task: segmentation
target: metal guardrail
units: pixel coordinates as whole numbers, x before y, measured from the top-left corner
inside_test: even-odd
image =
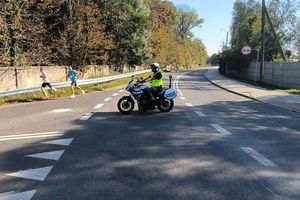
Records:
[[[150,72],[150,70],[146,70],[142,71],[135,72],[119,75],[112,76],[93,79],[83,80],[79,80],[77,81],[78,85],[82,85],[95,84],[103,83],[116,80],[133,76],[145,73]],[[11,90],[0,92],[0,97],[8,96],[33,92],[41,90],[41,87],[32,87],[30,88],[26,88]],[[51,84],[56,88],[69,87],[71,82],[69,81],[70,82],[65,82]]]

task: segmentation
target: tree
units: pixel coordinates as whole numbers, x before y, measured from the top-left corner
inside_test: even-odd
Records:
[[[204,22],[205,21],[201,18],[199,18],[199,15],[192,9],[187,6],[181,5],[183,6],[178,7],[177,13],[176,24],[176,28],[177,32],[182,39],[182,40],[185,38],[189,38],[193,37],[193,35],[190,30],[196,27],[201,27],[201,26]]]
[[[72,26],[74,34],[72,38],[73,42],[74,57],[73,59],[78,66],[84,66],[88,64],[106,64],[109,58],[108,56],[109,50],[114,47],[113,42],[110,35],[105,32],[105,26],[102,22],[102,16],[98,4],[91,1],[80,0],[74,5],[73,10],[74,20]]]
[[[234,5],[233,18],[231,29],[231,33],[232,37],[231,42],[232,48],[236,50],[247,44],[255,48],[259,48],[260,43],[261,21],[261,12],[262,6],[259,2],[254,0],[244,1],[240,0],[236,0]],[[299,33],[296,28],[297,20],[296,16],[297,14],[297,6],[299,6],[299,0],[284,1],[274,0],[270,0],[267,6],[267,10],[269,11],[272,21],[278,36],[279,36],[280,42],[283,46],[285,50],[293,49],[295,53],[295,46]],[[266,30],[265,59],[268,61],[274,60],[277,54],[278,55],[280,51],[278,46],[275,42],[275,37],[271,29],[270,24],[266,23]]]
[[[146,0],[145,3],[150,11],[151,15],[150,14],[150,19],[148,22],[148,28],[150,31],[150,36],[148,39],[148,44],[150,51],[152,55],[153,61],[161,63],[163,65],[169,65],[173,62],[170,54],[175,49],[174,44],[174,39],[175,31],[174,27],[176,15],[176,7],[171,3],[166,1],[156,0]]]
[[[0,67],[3,66],[8,66],[9,64],[9,56],[7,55],[8,43],[8,39],[7,41],[8,36],[8,32],[6,20],[5,11],[5,2],[0,2]]]
[[[127,64],[130,66],[138,65],[142,64],[145,60],[149,59],[150,55],[147,46],[147,42],[146,38],[148,37],[147,30],[147,24],[149,13],[144,4],[142,0],[112,0],[110,1],[100,0],[99,3],[100,8],[103,12],[104,17],[103,22],[105,26],[105,31],[111,35],[115,47],[110,52],[110,62],[120,68],[121,67]]]
[[[214,54],[211,56],[210,57],[208,60],[208,64],[212,65],[213,66],[217,66],[219,63],[220,55],[218,54]]]
[[[36,66],[43,65],[74,65],[78,68],[83,68],[87,65],[94,64],[100,65],[105,64],[118,67],[121,71],[124,66],[132,66],[146,64],[153,60],[165,65],[181,65],[186,66],[204,64],[207,54],[202,42],[192,36],[191,29],[201,25],[203,21],[193,9],[177,8],[169,1],[161,0],[75,0],[2,0],[0,4],[0,66],[9,65],[13,66],[30,65]]]
[[[250,45],[253,47],[255,47],[259,45],[260,22],[260,8],[261,8],[259,4],[252,0],[247,2],[241,0],[237,0],[234,5],[233,18],[231,28],[231,44],[232,48],[236,49],[240,48],[245,45]]]

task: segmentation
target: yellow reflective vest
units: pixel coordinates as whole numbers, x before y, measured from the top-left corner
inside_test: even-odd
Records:
[[[151,87],[162,87],[163,85],[163,80],[162,76],[161,79],[154,79],[154,78],[157,73],[161,73],[159,72],[154,72],[151,76],[152,80],[151,81],[151,85],[150,83]]]

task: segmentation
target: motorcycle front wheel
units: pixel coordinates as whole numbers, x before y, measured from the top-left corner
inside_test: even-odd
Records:
[[[160,100],[157,106],[160,111],[163,112],[169,112],[173,109],[174,105],[174,101],[173,100],[163,99],[161,100]]]
[[[117,106],[119,111],[123,114],[128,114],[132,112],[134,108],[134,100],[129,96],[124,96],[126,97],[122,97],[118,102]]]

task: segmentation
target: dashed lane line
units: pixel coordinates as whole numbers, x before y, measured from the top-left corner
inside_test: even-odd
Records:
[[[206,115],[200,111],[193,111],[200,117],[206,117]]]
[[[50,111],[53,113],[60,113],[69,112],[73,110],[71,109],[57,109]]]
[[[193,107],[194,105],[190,103],[185,103],[185,105],[189,107]]]
[[[103,104],[99,104],[95,106],[94,109],[96,110],[100,109],[105,105]]]
[[[81,117],[80,121],[86,121],[90,119],[93,115],[94,114],[92,111],[91,113],[87,113],[83,116]]]
[[[119,93],[114,93],[112,96],[114,97],[119,95]]]
[[[120,93],[124,92],[123,88],[122,90],[117,91]]]
[[[278,167],[278,165],[274,163],[270,160],[266,158],[262,155],[256,151],[252,148],[248,147],[240,147],[242,150],[250,156],[261,164],[267,167]]]
[[[220,134],[221,132],[221,134],[226,136],[227,135],[233,135],[231,133],[219,125],[217,124],[211,124],[212,127],[216,129]]]
[[[107,98],[103,100],[106,102],[107,102],[113,99],[110,97]]]
[[[182,96],[179,98],[182,100],[186,100],[186,98]]]

